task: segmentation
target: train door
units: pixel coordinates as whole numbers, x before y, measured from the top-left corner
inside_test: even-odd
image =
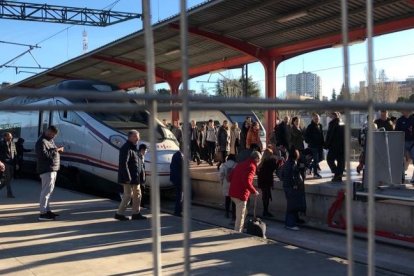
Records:
[[[38,132],[38,136],[39,136],[44,132],[45,132],[48,127],[52,124],[52,112],[50,111],[39,111],[39,117]]]

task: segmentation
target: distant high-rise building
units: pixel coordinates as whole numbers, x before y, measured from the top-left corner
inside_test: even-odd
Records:
[[[320,100],[321,83],[320,78],[318,75],[308,72],[304,72],[297,74],[289,74],[286,79],[286,98],[300,98],[300,96],[305,96]]]

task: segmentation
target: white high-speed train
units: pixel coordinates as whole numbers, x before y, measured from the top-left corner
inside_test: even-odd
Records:
[[[95,91],[99,93],[115,93],[120,91],[116,86],[102,82],[87,80],[67,80],[46,88],[57,92],[55,97],[50,98],[17,97],[8,99],[0,103],[0,133],[11,131],[15,137],[21,137],[25,139],[24,148],[33,150],[25,154],[24,162],[34,165],[35,161],[34,147],[39,136],[51,123],[59,128],[59,133],[55,140],[56,144],[65,148],[61,156],[62,171],[70,172],[72,179],[74,175],[79,182],[79,176],[83,176],[82,184],[93,187],[93,189],[108,192],[117,192],[115,184],[117,180],[119,149],[127,139],[127,132],[132,129],[140,131],[141,143],[147,144],[149,150],[145,157],[147,176],[151,174],[149,163],[153,161],[150,157],[149,136],[148,124],[149,120],[149,113],[142,111],[131,114],[109,113],[104,110],[97,112],[63,111],[1,111],[1,105],[7,103],[19,105],[44,105],[65,106],[70,105],[74,102],[92,102],[91,99],[77,99],[71,101],[58,95],[59,90]],[[170,188],[171,184],[169,179],[170,173],[169,168],[172,156],[179,149],[177,141],[172,133],[158,121],[156,137],[157,141],[157,168],[161,188]],[[147,186],[151,178],[147,177]]]

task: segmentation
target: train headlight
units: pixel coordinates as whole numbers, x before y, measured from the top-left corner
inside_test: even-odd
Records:
[[[117,148],[121,148],[123,144],[127,141],[124,137],[118,135],[114,135],[109,138],[111,144],[117,147]]]

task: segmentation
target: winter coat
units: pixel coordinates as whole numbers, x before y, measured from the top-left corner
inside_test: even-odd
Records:
[[[246,144],[246,148],[249,149],[252,144],[256,144],[257,145],[261,148],[262,148],[262,144],[261,143],[259,131],[258,129],[250,128],[248,132],[247,133]]]
[[[173,126],[171,130],[172,134],[173,133],[180,145],[182,144],[182,130],[180,128],[176,127]]]
[[[283,182],[283,189],[284,189],[287,201],[287,212],[299,212],[306,213],[306,202],[304,181],[302,176],[300,172],[299,166],[297,164],[294,160],[289,158],[283,166],[281,173],[281,178]]]
[[[232,169],[234,169],[237,164],[236,162],[232,160],[228,160],[220,166],[219,174],[220,180],[221,185],[222,183],[222,188],[223,196],[228,196],[229,194],[230,182],[228,181],[230,173],[231,173]]]
[[[127,184],[136,185],[141,184],[142,175],[140,174],[145,173],[143,159],[139,158],[139,154],[138,152],[137,145],[135,145],[129,141],[128,141],[120,148],[119,155],[118,182],[122,184]]]
[[[290,130],[290,135],[289,146],[291,147],[295,147],[295,149],[297,149],[301,151],[304,149],[304,143],[303,133],[301,129],[296,127],[297,126],[292,126]]]
[[[170,180],[173,184],[175,186],[181,188],[182,186],[182,172],[183,156],[181,152],[179,151],[177,151],[172,157],[172,159],[170,165]]]
[[[328,130],[326,138],[325,146],[328,150],[339,154],[344,153],[344,126],[339,124],[339,120],[340,119],[336,118],[330,122],[328,126]]]
[[[228,128],[224,128],[222,125],[219,129],[217,137],[218,147],[219,145],[219,151],[230,151],[230,131]]]
[[[277,167],[277,163],[276,158],[272,157],[263,162],[258,170],[258,187],[262,189],[267,189],[272,187],[273,186],[274,178],[274,172],[276,171]]]
[[[395,130],[396,131],[403,131],[405,134],[405,141],[413,141],[414,139],[414,118],[413,116],[409,116],[407,119],[405,116],[401,116],[401,117],[397,119]]]
[[[393,125],[390,118],[388,118],[385,120],[383,120],[379,118],[380,119],[375,120],[374,122],[377,126],[378,129],[384,128],[386,132],[387,131],[393,131]]]
[[[240,134],[241,130],[239,128],[235,128],[230,130],[230,154],[236,154],[236,147],[238,147],[240,142]]]
[[[37,160],[37,173],[41,174],[51,172],[57,172],[60,168],[60,155],[55,144],[53,139],[49,139],[43,134],[38,140],[35,145],[35,149]]]
[[[213,127],[211,127],[207,126],[206,135],[206,141],[211,142],[216,142],[217,138],[217,136],[216,138],[217,133],[216,129]]]
[[[324,140],[323,131],[322,125],[318,123],[318,124],[312,121],[308,126],[305,133],[305,139],[306,143],[308,143],[309,148],[322,148],[324,144]]]
[[[0,159],[3,163],[7,164],[12,165],[16,164],[17,157],[17,153],[15,143],[12,141],[10,141],[10,148],[5,140],[4,140],[0,142]]]
[[[302,175],[301,176],[299,165],[294,160],[289,158],[285,163],[282,168],[281,173],[281,179],[283,183],[283,187],[286,188],[295,188],[295,187],[300,190],[304,189],[304,181]]]
[[[284,146],[287,150],[289,147],[289,138],[290,126],[288,125],[283,121],[276,127],[276,136],[277,146]]]
[[[243,201],[247,201],[250,196],[250,193],[256,193],[256,190],[253,185],[253,180],[256,173],[257,165],[254,159],[250,158],[238,164],[232,171],[230,175],[230,179],[231,183],[230,182],[229,196],[235,198],[239,199]]]

